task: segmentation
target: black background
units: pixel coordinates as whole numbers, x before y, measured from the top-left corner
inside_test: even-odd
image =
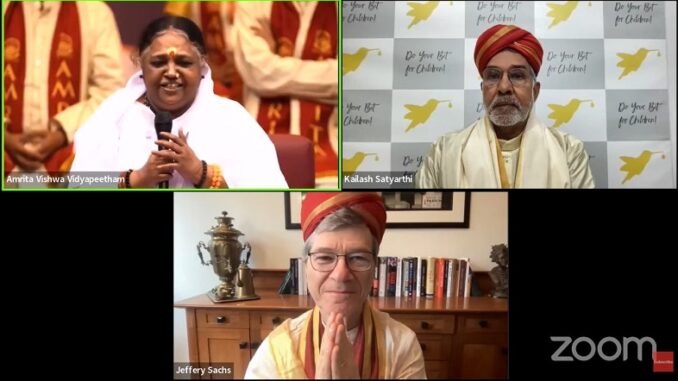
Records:
[[[2,192],[5,225],[4,282],[5,347],[13,353],[4,370],[27,377],[59,373],[71,378],[88,378],[103,374],[126,379],[171,379],[173,355],[173,280],[173,193],[157,192]],[[654,374],[649,356],[641,364],[632,356],[626,361],[604,362],[597,357],[587,362],[554,363],[550,356],[559,345],[550,341],[549,336],[589,336],[595,343],[605,337],[653,337],[660,351],[676,351],[676,288],[675,241],[676,191],[597,190],[593,191],[511,191],[509,195],[509,246],[511,250],[511,292],[509,318],[509,373],[512,380],[592,378],[619,379],[669,379],[676,374]]]
[[[675,373],[653,373],[650,350],[644,351],[642,363],[637,360],[635,349],[626,362],[620,359],[609,363],[596,356],[588,362],[553,362],[550,357],[561,344],[551,342],[550,336],[589,337],[596,343],[609,335],[622,342],[623,337],[652,337],[656,342],[658,351],[676,351],[677,296],[676,245],[675,235],[676,191],[634,191],[612,190],[577,191],[512,191],[509,198],[509,225],[511,274],[509,312],[509,374],[511,379],[569,379],[578,378],[631,379],[667,379],[675,377]],[[617,349],[610,342],[603,347],[605,354],[612,355]],[[582,343],[577,352],[586,356],[591,348]],[[570,349],[563,354],[572,355]]]
[[[4,372],[13,373],[20,379],[33,379],[37,377],[64,379],[97,379],[156,380],[172,378],[173,344],[173,194],[169,192],[71,192],[3,192],[2,197],[6,233],[2,240],[11,242],[12,250],[5,250],[3,306],[5,321],[3,339],[5,347],[12,355],[5,363]]]

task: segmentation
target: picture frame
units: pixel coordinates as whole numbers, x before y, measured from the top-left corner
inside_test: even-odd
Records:
[[[470,210],[471,192],[466,191],[458,192],[449,191],[447,192],[381,192],[384,193],[413,193],[438,195],[443,200],[442,207],[438,207],[434,209],[405,209],[399,210],[393,209],[387,210],[387,228],[469,228],[470,222]]]
[[[301,229],[300,219],[301,207],[301,200],[302,192],[284,192],[285,216],[285,227],[287,230],[296,229]]]
[[[387,210],[387,228],[469,228],[470,222],[471,191],[427,192],[411,192],[382,192],[387,194],[400,193],[439,194],[440,198],[449,202],[442,202],[442,206],[434,209],[417,209]],[[302,192],[284,192],[285,214],[285,229],[301,229],[300,216]]]

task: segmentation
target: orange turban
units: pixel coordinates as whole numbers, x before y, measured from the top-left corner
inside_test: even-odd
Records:
[[[343,207],[347,207],[362,217],[373,236],[374,236],[380,244],[385,231],[386,221],[386,214],[385,207],[381,198],[378,194],[367,192],[308,192],[302,200],[301,211],[301,225],[304,241],[306,241],[320,223],[326,216]]]
[[[538,74],[542,63],[543,51],[542,47],[538,40],[529,32],[514,25],[495,25],[484,32],[480,35],[477,41],[474,53],[474,61],[481,75],[491,58],[503,50],[509,48],[513,49],[520,53],[526,59],[536,74]]]

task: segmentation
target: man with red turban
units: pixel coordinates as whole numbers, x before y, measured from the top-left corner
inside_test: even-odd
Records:
[[[531,33],[514,25],[495,25],[479,35],[474,52],[474,60],[482,79],[483,102],[486,111],[485,116],[463,130],[446,134],[436,141],[416,174],[415,183],[417,188],[594,188],[594,182],[583,143],[576,138],[553,127],[548,127],[538,120],[533,110],[535,101],[539,94],[540,84],[536,79],[542,63],[543,51],[540,43]]]
[[[245,378],[348,379],[389,379],[426,378],[422,352],[415,333],[403,324],[370,306],[366,299],[370,292],[380,244],[385,231],[386,221],[385,208],[380,196],[373,193],[315,192],[306,194],[301,206],[301,225],[305,242],[303,256],[308,289],[315,303],[315,307],[296,318],[286,320],[265,339],[249,363]]]

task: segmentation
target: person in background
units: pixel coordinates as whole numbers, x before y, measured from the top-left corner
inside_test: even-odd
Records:
[[[541,89],[536,77],[542,64],[543,50],[541,44],[531,33],[514,25],[494,25],[478,37],[474,53],[475,62],[482,79],[481,87],[486,115],[461,131],[449,133],[439,138],[430,149],[415,177],[415,188],[594,188],[594,182],[584,145],[579,139],[556,128],[546,126],[535,116],[534,105]]]
[[[137,59],[142,70],[132,76],[125,87],[107,99],[75,136],[75,158],[71,173],[95,171],[119,174],[119,187],[126,188],[184,187],[207,188],[288,188],[281,171],[273,144],[245,109],[238,103],[215,95],[209,67],[205,60],[206,50],[200,30],[191,20],[183,17],[163,16],[151,22],[143,31],[139,42]],[[161,131],[158,121],[164,119],[171,131]]]
[[[338,80],[337,43],[337,2],[282,2],[244,2],[238,4],[235,20],[236,42],[234,53],[237,67],[244,81],[244,105],[268,134],[293,134],[307,137],[314,144],[316,181],[319,187],[328,186],[336,187],[338,171],[337,143],[338,137],[337,118]]]
[[[4,173],[7,187],[38,187],[46,185],[38,182],[7,182],[7,176],[37,174],[46,171],[55,176],[68,171],[73,159],[72,143],[75,132],[85,122],[104,99],[123,85],[120,53],[121,49],[120,35],[110,8],[103,2],[3,2],[5,58],[4,137]]]
[[[315,304],[314,308],[293,319],[288,319],[271,332],[258,349],[249,363],[245,378],[270,379],[368,379],[426,379],[423,355],[418,341],[414,332],[388,315],[373,308],[367,300],[369,294],[380,245],[386,227],[386,211],[380,196],[374,193],[354,193],[308,192],[302,201],[301,212],[301,223],[304,241],[303,257],[308,288]]]
[[[166,3],[165,13],[189,18],[201,28],[204,37],[208,63],[212,71],[212,77],[215,86],[214,90],[216,94],[242,103],[242,80],[236,70],[233,55],[233,39],[234,29],[233,25],[237,2],[200,2],[172,1]]]

